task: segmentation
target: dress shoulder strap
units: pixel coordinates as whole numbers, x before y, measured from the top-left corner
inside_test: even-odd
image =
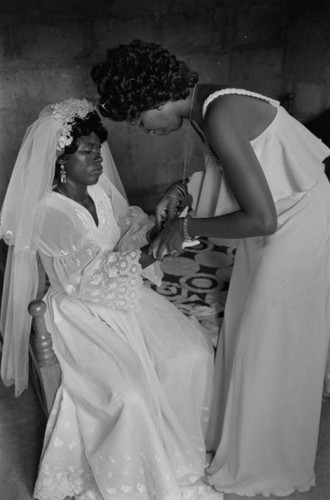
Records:
[[[203,118],[204,118],[208,106],[213,100],[222,95],[227,95],[232,94],[243,95],[258,98],[268,102],[275,107],[280,106],[280,102],[276,100],[248,90],[243,89],[229,88],[223,89],[210,94],[204,102],[203,107]]]

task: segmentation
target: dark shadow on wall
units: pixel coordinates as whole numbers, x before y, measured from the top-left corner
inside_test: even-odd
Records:
[[[330,108],[328,108],[311,120],[303,124],[311,131],[311,132],[319,138],[330,148]],[[324,160],[325,168],[325,173],[330,181],[330,156]]]
[[[1,304],[3,285],[5,268],[7,252],[8,247],[7,246],[3,240],[0,240],[0,304]],[[0,343],[2,343],[3,339],[1,331],[0,332]]]

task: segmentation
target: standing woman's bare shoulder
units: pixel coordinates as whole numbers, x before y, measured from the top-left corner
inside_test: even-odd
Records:
[[[217,133],[225,134],[238,132],[241,137],[251,141],[257,137],[267,128],[274,118],[277,112],[276,108],[266,101],[255,97],[237,94],[227,94],[216,97],[208,106],[205,115],[204,122],[205,132],[211,138],[216,129]]]
[[[213,147],[219,150],[222,144],[229,145],[236,141],[238,137],[244,141],[249,142],[249,127],[246,108],[239,95],[235,94],[225,94],[217,97],[208,104],[204,117],[204,129],[206,136]]]

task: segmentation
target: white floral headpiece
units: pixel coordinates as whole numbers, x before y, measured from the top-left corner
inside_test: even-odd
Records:
[[[81,99],[71,98],[59,103],[52,105],[53,115],[58,119],[62,120],[63,124],[60,130],[60,134],[57,143],[57,150],[63,150],[67,146],[71,144],[73,140],[72,134],[72,128],[74,120],[78,117],[82,119],[86,117],[88,113],[95,111],[93,104],[86,99]]]

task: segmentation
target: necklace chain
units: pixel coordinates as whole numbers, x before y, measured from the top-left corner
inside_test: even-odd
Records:
[[[197,86],[197,82],[193,89],[190,106],[189,114],[189,118],[186,132],[185,137],[184,153],[183,166],[183,180],[185,183],[187,168],[188,146],[191,127],[191,123],[192,115],[194,101],[195,91]]]
[[[58,184],[56,187],[57,191],[60,191],[58,192],[64,196],[68,196],[66,195],[65,195],[63,191],[58,187]]]
[[[70,196],[66,195],[57,185],[55,189],[61,194],[66,197],[75,201],[85,207],[86,207],[90,197],[88,193],[86,199],[84,201],[80,201],[75,199]]]

